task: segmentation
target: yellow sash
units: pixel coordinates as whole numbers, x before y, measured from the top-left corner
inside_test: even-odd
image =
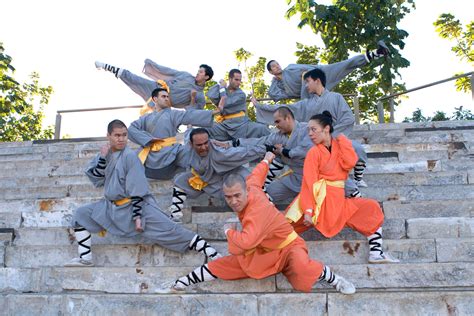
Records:
[[[177,141],[176,137],[168,137],[170,138],[166,138],[158,140],[152,143],[152,145],[144,147],[141,152],[137,155],[141,161],[143,165],[144,164],[150,151],[159,151],[163,148],[166,147],[171,146],[177,142]]]
[[[321,207],[325,199],[326,195],[326,189],[327,185],[339,188],[344,188],[344,181],[342,180],[330,181],[325,179],[321,179],[313,184],[313,194],[315,198],[316,202],[316,209],[312,218],[314,225],[316,222],[321,210]],[[300,219],[303,214],[303,210],[301,210],[300,205],[300,195],[293,201],[288,210],[285,216],[291,222],[296,222]]]
[[[131,200],[130,198],[124,198],[119,200],[113,201],[113,203],[117,206],[121,206],[126,204],[132,201]]]
[[[275,250],[282,249],[289,245],[292,242],[298,237],[298,234],[294,231],[288,235],[286,239],[277,246],[276,249],[267,248],[265,247],[261,247],[265,252],[269,252]],[[257,248],[253,248],[245,252],[245,256],[249,255],[255,252]]]
[[[193,175],[193,177],[189,178],[188,181],[189,185],[196,190],[200,191],[208,185],[208,183],[207,183],[201,179],[199,175],[195,170],[194,168],[191,168],[191,171]]]
[[[240,112],[232,114],[224,115],[219,114],[214,117],[215,122],[220,123],[221,123],[226,120],[234,118],[241,117],[245,116],[245,112],[244,111],[240,111]]]
[[[280,179],[293,173],[293,170],[291,169],[289,169],[280,175],[275,178]]]
[[[113,203],[117,206],[121,206],[126,204],[132,201],[131,200],[130,198],[124,198],[119,200],[113,201],[111,202]],[[102,231],[98,232],[97,236],[98,235],[100,237],[105,237],[107,232],[107,230],[103,229]]]

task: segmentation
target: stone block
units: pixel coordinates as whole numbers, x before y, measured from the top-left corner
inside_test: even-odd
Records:
[[[369,189],[375,187],[382,187],[405,186],[410,185],[414,186],[443,185],[447,185],[468,184],[467,172],[451,171],[453,172],[423,172],[415,173],[411,172],[407,173],[397,173],[388,175],[384,174],[367,174],[364,178],[369,187]]]
[[[441,291],[429,292],[425,291],[419,292],[393,292],[357,293],[352,296],[328,293],[328,315],[350,315],[355,313],[359,315],[453,315],[474,315],[474,291],[460,292]]]
[[[104,268],[90,267],[92,268],[56,268],[46,269],[43,274],[42,291],[49,292],[82,291],[109,293],[154,293],[157,291],[162,291],[177,278],[187,274],[196,267],[148,267],[126,268],[114,268],[110,267]],[[275,291],[275,277],[270,277],[260,280],[246,279],[232,282],[220,280],[198,284],[189,289],[189,293],[200,293],[204,292],[225,293],[241,293],[254,292],[259,293]]]
[[[406,219],[413,218],[453,217],[474,217],[474,200],[434,200],[432,201],[384,201],[383,204],[384,213],[386,218],[402,218]]]
[[[73,215],[72,209],[65,211],[59,211],[51,212],[47,211],[33,212],[26,212],[22,213],[23,222],[22,227],[35,227],[39,228],[52,227],[70,227]]]
[[[447,239],[441,238],[437,238],[436,243],[437,261],[440,262],[460,262],[458,261],[474,262],[474,238],[451,238]]]
[[[0,268],[0,293],[13,292],[39,292],[41,288],[41,270],[37,269],[30,269],[8,268]]]
[[[414,201],[443,200],[452,200],[469,199],[474,200],[474,186],[470,185],[458,185],[436,186],[406,186],[384,187],[375,187],[361,188],[360,190],[363,196],[381,201],[391,200]]]
[[[318,293],[287,293],[283,294],[277,293],[279,294],[265,294],[258,297],[258,315],[290,316],[301,315],[326,315],[326,294]],[[241,313],[236,311],[236,315]]]
[[[423,218],[407,219],[407,234],[408,238],[464,238],[474,237],[474,218]]]
[[[367,263],[369,252],[368,241],[322,241],[312,242],[306,242],[309,250],[310,257],[318,260],[328,265],[346,264],[346,265]],[[387,252],[404,263],[423,263],[436,262],[436,254],[435,243],[433,239],[419,240],[390,240],[384,239],[383,249]]]
[[[474,263],[460,262],[455,263],[431,263],[387,264],[345,265],[339,265],[331,266],[335,272],[345,277],[355,285],[359,289],[401,289],[406,290],[420,288],[429,288],[433,289],[437,288],[456,287],[470,287],[474,286]],[[276,278],[278,290],[290,290],[291,286],[283,275],[279,274]],[[325,288],[329,287],[321,282],[316,284],[313,288]]]
[[[59,295],[54,295],[18,294],[11,294],[4,296],[7,302],[4,311],[9,315],[22,315],[26,316],[37,315],[62,315],[64,310],[63,301],[63,297]]]
[[[18,212],[0,212],[0,228],[19,228],[21,224],[21,214]]]

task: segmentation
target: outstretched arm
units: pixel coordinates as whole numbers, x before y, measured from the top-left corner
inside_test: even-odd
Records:
[[[246,182],[247,186],[249,187],[254,186],[260,189],[262,188],[265,182],[266,176],[268,172],[269,168],[269,166],[275,157],[275,154],[271,153],[272,152],[267,152],[265,155],[264,159],[254,168],[251,174],[247,177]]]

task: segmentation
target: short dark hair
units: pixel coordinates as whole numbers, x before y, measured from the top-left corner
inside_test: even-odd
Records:
[[[191,131],[189,136],[191,144],[192,142],[193,144],[193,137],[194,135],[203,134],[207,134],[209,138],[210,136],[209,131],[207,129],[199,127],[200,128],[195,128]]]
[[[267,70],[270,72],[271,72],[271,63],[276,61],[274,60],[270,60],[266,65]]]
[[[156,88],[152,91],[151,95],[152,99],[154,97],[158,97],[159,93],[162,91],[168,92],[165,88],[159,87],[157,88]]]
[[[333,121],[332,116],[329,111],[324,111],[324,112],[320,114],[314,115],[309,119],[311,120],[315,120],[319,122],[319,123],[323,128],[327,126],[330,126],[330,132],[331,134],[334,130],[333,125],[332,127]]]
[[[202,64],[198,67],[200,68],[204,68],[205,72],[205,74],[209,77],[206,81],[210,80],[210,78],[211,80],[214,74],[213,70],[209,65],[205,64]]]
[[[108,124],[107,129],[108,134],[111,135],[114,129],[117,128],[126,128],[127,130],[127,127],[121,120],[115,119]]]
[[[236,173],[233,173],[226,175],[223,180],[223,187],[227,187],[228,188],[233,186],[238,183],[238,185],[239,183],[244,190],[245,192],[246,188],[246,181],[244,177],[240,174]]]
[[[279,114],[284,117],[282,118],[286,118],[290,115],[293,120],[295,118],[293,113],[288,107],[284,106],[279,106],[275,111],[275,113],[279,113]]]
[[[319,79],[320,79],[321,82],[324,88],[326,85],[326,76],[323,70],[322,70],[318,68],[315,68],[309,71],[304,74],[304,80],[305,80],[310,77],[314,80]]]
[[[241,71],[238,69],[231,69],[229,73],[229,79],[232,79],[233,78],[235,73],[241,74]]]

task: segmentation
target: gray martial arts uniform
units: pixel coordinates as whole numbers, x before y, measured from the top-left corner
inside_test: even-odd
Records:
[[[337,63],[326,65],[291,64],[282,71],[282,81],[274,77],[269,89],[268,94],[273,100],[277,101],[282,99],[295,98],[299,98],[304,99],[310,96],[306,89],[305,83],[303,79],[303,74],[308,71],[317,68],[323,70],[326,76],[326,89],[331,90],[352,71],[365,65],[368,63],[366,56],[362,54]]]
[[[159,111],[155,111],[142,117],[131,123],[129,130],[129,137],[131,141],[138,144],[143,147],[150,145],[153,139],[163,139],[176,136],[179,126],[189,124],[205,127],[210,127],[213,123],[213,118],[212,111],[190,109],[185,111],[168,108]],[[148,178],[163,180],[171,179],[177,172],[182,172],[188,165],[189,155],[191,150],[190,146],[176,143],[171,146],[164,147],[158,151],[150,151],[145,163],[145,173]]]
[[[170,90],[169,93],[172,106],[178,108],[189,108],[202,109],[205,104],[205,97],[203,91],[204,87],[196,84],[194,75],[193,77],[189,72],[179,71],[163,66],[159,65],[146,58],[143,72],[148,76],[154,80],[150,80],[136,75],[127,70],[124,69],[120,77],[120,79],[136,93],[142,97],[145,101],[149,101],[150,108],[155,106],[152,100],[150,100],[152,91],[160,86],[155,80],[164,80],[167,84]],[[193,90],[197,91],[194,105],[190,105],[191,101],[191,91]]]
[[[295,120],[295,126],[290,136],[279,131],[258,139],[251,138],[249,139],[239,139],[240,145],[248,147],[253,146],[257,147],[260,151],[261,156],[264,156],[266,149],[265,145],[271,145],[282,144],[284,148],[288,150],[289,158],[283,154],[278,157],[278,160],[289,167],[293,172],[280,178],[274,179],[266,188],[267,192],[272,198],[274,202],[282,202],[288,199],[293,199],[300,192],[303,173],[304,160],[309,149],[314,146],[308,135],[307,127],[307,123],[301,123]]]
[[[223,110],[221,114],[226,115],[238,113],[242,111],[245,112],[245,116],[228,119],[220,123],[216,123],[208,130],[212,138],[223,141],[239,138],[258,138],[269,134],[271,132],[265,124],[253,122],[247,117],[247,105],[245,93],[239,88],[231,93],[227,88],[225,93],[220,93],[220,86],[217,84],[210,88],[207,94],[208,98],[217,106],[222,96],[227,96]]]
[[[139,234],[135,229],[135,223],[132,217],[135,206],[130,202],[118,207],[112,201],[136,197],[143,199],[138,204],[141,208],[141,220],[144,231],[142,235],[146,238],[154,241],[161,246],[174,251],[183,252],[189,249],[190,242],[196,234],[171,221],[167,215],[160,210],[149,190],[143,167],[135,152],[127,147],[123,150],[108,154],[106,158],[105,176],[101,176],[95,170],[99,160],[99,155],[92,160],[86,174],[96,187],[104,186],[104,198],[97,202],[80,207],[73,214],[73,227],[83,227],[91,233],[97,233],[105,229],[111,234],[120,236],[129,237]]]
[[[271,124],[273,121],[273,114],[279,106],[286,106],[292,110],[296,120],[303,122],[308,122],[313,115],[320,114],[326,111],[330,112],[333,120],[333,129],[334,127],[333,137],[337,137],[338,134],[342,133],[350,138],[353,128],[355,120],[352,111],[341,94],[329,91],[326,88],[320,96],[312,95],[310,98],[304,99],[293,104],[274,106],[276,105],[260,104],[256,104],[257,120]],[[367,163],[367,155],[362,145],[358,142],[352,140],[352,144],[357,155],[360,161]],[[351,178],[346,181],[346,195],[355,191],[357,187]]]
[[[234,147],[226,149],[217,146],[210,142],[209,145],[209,152],[207,156],[201,158],[193,149],[191,152],[190,167],[194,169],[202,180],[208,184],[200,192],[189,185],[188,181],[193,175],[191,171],[184,172],[176,176],[173,181],[176,186],[184,191],[188,196],[188,198],[196,198],[205,193],[213,198],[223,199],[222,187],[224,178],[229,174],[234,173],[241,174],[245,179],[251,172],[241,165],[259,158],[259,149],[255,147]]]

